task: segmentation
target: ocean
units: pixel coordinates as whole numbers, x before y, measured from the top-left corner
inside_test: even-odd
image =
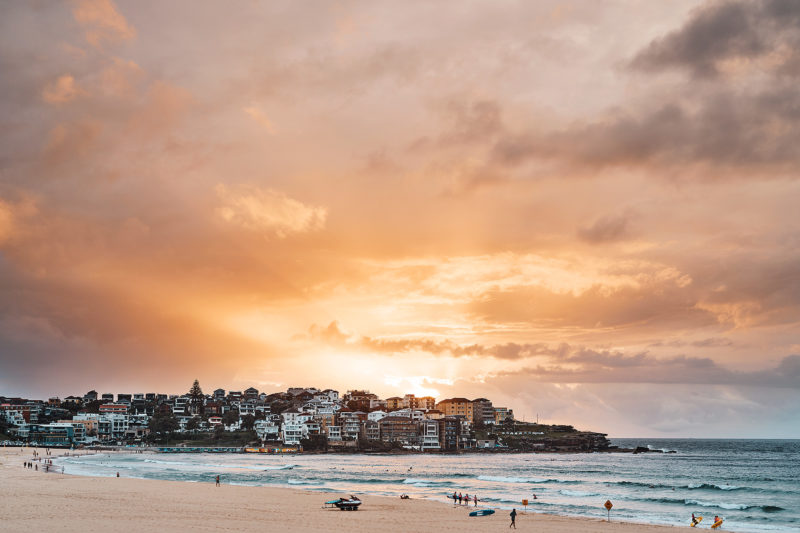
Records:
[[[60,458],[53,461],[68,474],[130,477],[212,483],[219,473],[222,483],[291,487],[348,494],[370,494],[432,499],[452,506],[453,491],[478,495],[481,505],[499,509],[522,508],[522,499],[528,499],[527,512],[606,518],[605,500],[612,501],[611,520],[687,526],[693,513],[706,517],[702,525],[707,528],[715,514],[725,518],[724,529],[738,531],[800,531],[800,440],[613,439],[613,444],[623,447],[643,446],[676,453],[619,454],[615,453],[559,454],[372,455],[298,455],[268,456],[256,454],[131,454],[123,452]]]

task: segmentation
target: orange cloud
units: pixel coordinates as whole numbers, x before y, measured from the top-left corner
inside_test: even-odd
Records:
[[[76,21],[84,27],[86,40],[94,46],[99,48],[103,44],[113,44],[132,39],[136,36],[136,31],[118,11],[111,0],[76,0],[73,9],[73,15]]]
[[[273,135],[276,133],[274,126],[271,120],[260,110],[254,106],[248,106],[243,109],[245,113],[251,117],[259,124],[269,133]]]
[[[71,101],[77,97],[87,93],[77,85],[73,76],[68,74],[61,76],[55,81],[47,85],[42,92],[42,97],[45,102],[52,104],[59,104]]]
[[[327,208],[306,205],[279,192],[269,189],[261,189],[251,186],[240,186],[231,188],[219,183],[215,189],[222,204],[215,211],[221,219],[230,224],[259,233],[273,234],[283,239],[290,234],[320,230],[324,227],[327,214]]]

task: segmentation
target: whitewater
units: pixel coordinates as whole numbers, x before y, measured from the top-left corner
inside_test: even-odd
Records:
[[[605,500],[613,501],[612,520],[686,526],[692,513],[710,518],[717,514],[725,518],[725,529],[739,531],[798,531],[800,527],[800,440],[613,439],[614,444],[623,447],[644,446],[673,453],[510,454],[318,455],[198,454],[127,454],[123,452],[59,458],[55,461],[69,475],[116,476],[212,483],[218,474],[224,484],[278,486],[332,492],[425,498],[451,505],[453,491],[479,496],[481,505],[502,509],[522,508],[522,500],[528,499],[528,512],[606,518]]]

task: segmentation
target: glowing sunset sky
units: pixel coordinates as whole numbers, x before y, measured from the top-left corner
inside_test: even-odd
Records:
[[[0,395],[46,396],[106,392],[185,392],[196,377],[205,388],[281,390],[289,386],[365,388],[384,396],[408,392],[488,398],[525,416],[628,436],[800,436],[800,52],[800,1],[761,1],[239,2],[77,0],[73,2],[2,2],[0,27]]]

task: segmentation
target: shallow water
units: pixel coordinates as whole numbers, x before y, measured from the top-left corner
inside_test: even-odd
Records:
[[[118,453],[62,458],[53,461],[65,467],[66,474],[133,477],[212,483],[218,473],[223,483],[291,487],[348,493],[396,496],[405,493],[416,498],[434,499],[452,505],[448,498],[454,491],[478,495],[482,505],[500,508],[521,507],[521,499],[529,499],[528,511],[575,516],[605,517],[604,501],[612,500],[611,519],[687,526],[692,512],[711,520],[716,513],[725,518],[725,529],[740,531],[800,531],[800,440],[613,439],[614,444],[626,447],[649,446],[654,449],[675,450],[675,454],[495,454],[435,455],[326,455],[268,456],[253,454],[130,454]]]

